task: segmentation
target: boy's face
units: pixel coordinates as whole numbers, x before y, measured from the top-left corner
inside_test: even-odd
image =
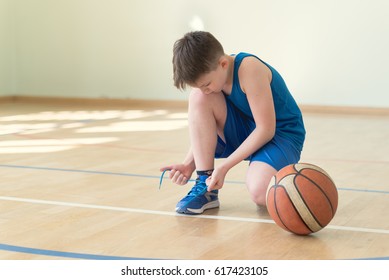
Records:
[[[204,94],[209,94],[221,92],[227,81],[227,74],[228,64],[224,61],[221,59],[216,69],[210,72],[203,75],[198,79],[193,87],[199,88]]]

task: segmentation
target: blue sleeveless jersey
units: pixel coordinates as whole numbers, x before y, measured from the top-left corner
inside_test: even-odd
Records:
[[[296,148],[301,151],[302,149],[305,137],[305,130],[301,112],[297,104],[292,96],[280,74],[271,66],[254,55],[246,53],[239,53],[235,58],[234,64],[233,85],[231,94],[226,96],[237,109],[247,117],[254,120],[246,95],[241,88],[238,75],[238,71],[243,59],[249,56],[255,57],[265,64],[271,70],[272,76],[271,87],[276,117],[276,128],[275,135],[285,138],[293,142]]]

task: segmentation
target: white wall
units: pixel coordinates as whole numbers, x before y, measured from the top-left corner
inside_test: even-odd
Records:
[[[186,99],[187,95],[176,90],[172,84],[172,44],[189,29],[189,22],[196,15],[202,19],[206,30],[211,31],[222,43],[228,53],[243,51],[254,52],[281,72],[297,100],[300,104],[389,107],[389,54],[389,0],[329,0],[325,1],[303,0],[243,0],[237,1],[223,0],[89,0],[13,0],[15,11],[14,25],[16,58],[13,63],[15,70],[14,94],[30,95],[162,99]],[[4,59],[2,51],[0,59]]]
[[[171,49],[174,42],[187,28],[179,28],[180,22],[169,14],[179,14],[179,9],[173,8],[180,0],[172,1],[144,0],[140,1],[118,0],[41,0],[29,1],[17,0],[17,24],[16,28],[18,51],[16,66],[17,70],[17,93],[27,95],[98,97],[127,98],[164,99],[185,98],[185,96],[177,92],[172,85],[171,62]]]
[[[12,11],[11,2],[13,0],[0,0],[0,96],[6,96],[12,94],[13,75],[12,74],[13,69],[12,56],[13,43],[12,32],[12,19],[11,15]]]

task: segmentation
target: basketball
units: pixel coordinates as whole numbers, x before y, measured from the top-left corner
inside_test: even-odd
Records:
[[[281,169],[272,178],[269,184],[266,195],[266,203],[269,214],[276,224],[285,230],[298,235],[307,235],[318,231],[324,228],[333,218],[336,212],[338,204],[338,193],[335,184],[326,171],[316,165],[305,163],[298,163],[289,165]]]

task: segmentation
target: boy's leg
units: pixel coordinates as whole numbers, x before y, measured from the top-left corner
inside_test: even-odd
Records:
[[[251,162],[247,172],[246,180],[246,184],[252,199],[257,205],[266,205],[266,194],[267,188],[272,176],[274,176],[277,172],[277,171],[290,164],[299,162],[301,150],[292,142],[277,135],[272,140],[251,156]]]
[[[266,193],[268,185],[272,177],[277,173],[276,169],[267,163],[258,161],[251,162],[247,172],[246,179],[246,185],[250,194],[251,198],[257,205],[264,206],[266,205]]]
[[[205,96],[201,91],[194,89],[191,93],[189,99],[189,110],[188,114],[191,145],[198,177],[195,184],[192,189],[176,206],[176,212],[184,214],[200,214],[207,209],[219,207],[218,195],[218,191],[207,192],[207,187],[205,181],[214,168],[214,163],[215,151],[217,143],[217,135],[224,139],[223,131],[227,115],[227,111],[225,98],[222,93],[213,93]]]
[[[196,170],[210,170],[214,168],[214,158],[217,141],[217,134],[224,140],[224,136],[223,131],[227,115],[227,111],[225,98],[222,93],[214,93],[206,95],[196,88],[191,93],[189,99],[189,108],[188,112],[189,124],[190,139],[196,167]]]

